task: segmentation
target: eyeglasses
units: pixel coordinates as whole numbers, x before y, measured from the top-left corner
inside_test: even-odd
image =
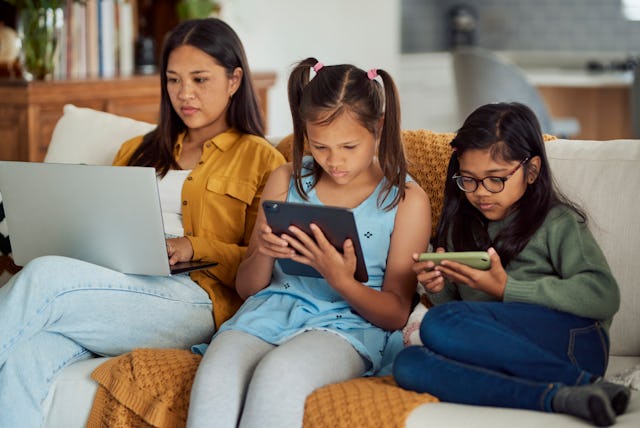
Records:
[[[488,176],[481,179],[477,179],[473,177],[455,174],[452,178],[461,190],[467,193],[471,193],[476,191],[480,183],[481,183],[486,190],[492,193],[499,193],[504,189],[506,181],[514,175],[530,158],[527,157],[519,163],[513,170],[504,177]]]

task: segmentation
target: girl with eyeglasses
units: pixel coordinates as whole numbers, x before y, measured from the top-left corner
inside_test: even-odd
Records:
[[[449,260],[437,266],[431,261],[418,261],[418,254],[414,255],[414,270],[434,306],[428,310],[420,326],[420,336],[423,346],[410,346],[401,351],[394,363],[394,376],[399,385],[412,390],[431,393],[446,402],[527,409],[571,414],[599,426],[610,426],[626,409],[630,395],[629,388],[603,380],[608,360],[609,342],[608,329],[620,303],[619,289],[602,252],[588,228],[586,214],[559,192],[553,182],[538,121],[531,109],[519,103],[498,103],[480,106],[466,120],[451,143],[453,153],[449,163],[443,210],[433,244],[437,252],[488,250],[492,266],[487,270],[479,270]]]

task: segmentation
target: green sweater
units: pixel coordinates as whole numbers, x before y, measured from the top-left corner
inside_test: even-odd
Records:
[[[601,320],[607,330],[620,304],[620,295],[617,283],[613,276],[603,253],[587,226],[579,221],[576,215],[566,206],[561,205],[553,208],[539,229],[535,233],[522,251],[514,258],[506,269],[508,277],[503,299],[504,302],[520,302],[536,304],[587,318]],[[457,300],[496,301],[494,297],[463,284],[448,283],[440,293],[430,294],[431,300],[436,304]],[[489,223],[489,234],[493,238],[504,225],[505,221],[498,221]]]

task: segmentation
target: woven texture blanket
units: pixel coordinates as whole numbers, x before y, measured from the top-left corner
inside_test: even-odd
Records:
[[[348,381],[329,385],[315,391],[306,399],[303,428],[351,428],[355,427],[374,428],[391,428],[404,426],[407,417],[416,406],[426,403],[439,401],[434,396],[405,390],[398,386],[391,376],[379,377],[357,378]]]
[[[92,378],[100,384],[86,427],[91,428],[106,427],[113,428],[177,428],[185,426],[192,383],[201,357],[188,351],[176,350],[140,349],[105,362],[92,373]],[[308,397],[305,405],[304,428],[330,427],[335,428],[345,427],[378,428],[403,426],[405,418],[417,405],[438,400],[432,396],[404,390],[396,385],[391,376],[375,378],[360,378],[326,386],[317,390]]]
[[[139,349],[107,361],[94,370],[91,377],[98,382],[99,386],[88,421],[87,428],[107,427],[112,428],[185,427],[190,391],[201,356],[193,354],[189,351],[169,349]]]

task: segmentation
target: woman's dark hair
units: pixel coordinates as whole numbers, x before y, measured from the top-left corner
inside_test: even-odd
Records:
[[[307,139],[306,122],[327,125],[345,112],[353,114],[360,124],[380,140],[377,156],[386,180],[378,201],[379,205],[385,200],[394,185],[399,189],[397,195],[384,209],[389,209],[397,205],[405,195],[406,163],[401,138],[399,100],[395,84],[389,73],[379,69],[375,71],[382,81],[383,85],[373,78],[369,78],[368,73],[357,67],[347,64],[322,67],[310,81],[310,70],[318,63],[317,59],[311,57],[299,62],[294,68],[288,80],[288,94],[293,123],[293,149],[292,158],[296,191],[307,200],[307,191],[302,184],[302,161],[305,151],[305,143]],[[322,173],[322,169],[314,160],[312,172],[316,183]]]
[[[567,199],[557,188],[551,174],[539,123],[534,113],[525,105],[518,103],[495,103],[481,106],[469,115],[450,144],[454,150],[449,162],[445,187],[443,209],[437,229],[434,247],[440,246],[452,251],[486,250],[492,245],[500,255],[503,266],[507,265],[525,246],[536,230],[540,227],[551,208],[559,204],[564,204],[576,212],[582,222],[587,222],[587,217],[583,210]],[[534,182],[528,185],[524,194],[514,205],[509,215],[516,214],[492,241],[487,231],[488,221],[467,199],[451,177],[459,171],[459,158],[467,150],[489,150],[493,158],[511,162],[522,162],[525,158],[541,157],[540,169]],[[528,162],[523,165],[525,178],[534,166]]]
[[[235,31],[227,23],[215,18],[185,20],[170,32],[165,40],[162,53],[160,74],[161,82],[161,95],[159,125],[152,131],[144,136],[143,140],[129,161],[129,165],[155,167],[159,175],[163,176],[171,169],[180,169],[174,158],[174,146],[179,134],[186,130],[186,126],[172,107],[167,88],[167,70],[169,55],[178,47],[188,45],[199,49],[213,58],[225,68],[229,77],[238,66],[243,71],[242,80],[237,91],[231,99],[226,118],[229,126],[244,134],[252,134],[264,137],[264,123],[253,86],[250,71],[243,46]]]

